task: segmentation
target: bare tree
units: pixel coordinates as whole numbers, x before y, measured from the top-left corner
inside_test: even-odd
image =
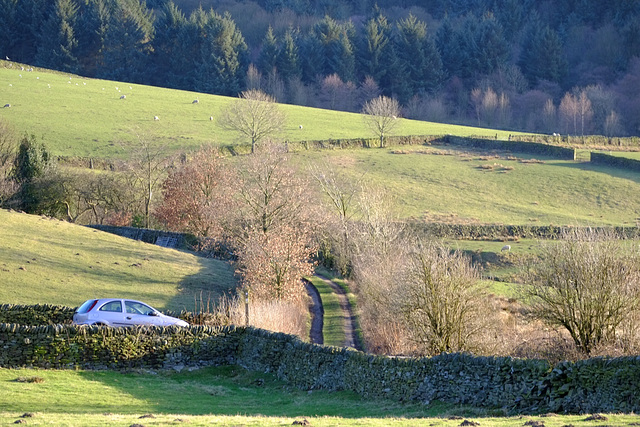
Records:
[[[585,130],[585,126],[588,125],[593,115],[592,103],[591,102],[587,95],[587,90],[582,90],[579,97],[577,98],[578,106],[578,112],[580,117],[581,129],[581,135],[585,136],[584,135]]]
[[[528,273],[529,294],[533,298],[532,313],[550,325],[562,327],[568,331],[578,349],[588,356],[599,344],[609,342],[614,339],[617,329],[624,321],[637,313],[640,301],[640,276],[638,269],[640,258],[637,249],[633,250],[611,232],[588,229],[566,232],[560,241],[549,242],[542,244],[539,262]]]
[[[311,255],[317,250],[314,241],[311,237],[317,222],[309,206],[313,206],[308,190],[309,186],[302,176],[290,165],[288,155],[283,146],[272,143],[258,145],[256,153],[242,158],[239,167],[239,173],[236,179],[237,195],[234,206],[227,212],[234,217],[226,223],[231,225],[228,230],[232,245],[236,248],[240,270],[246,285],[259,296],[266,298],[293,300],[300,300],[305,292],[299,280],[312,271]]]
[[[400,107],[397,100],[384,96],[380,96],[365,103],[362,111],[365,123],[369,128],[373,132],[379,137],[380,143],[380,148],[384,148],[384,138],[394,130],[398,124],[398,118],[400,114]]]
[[[335,221],[328,220],[327,239],[330,243],[330,250],[335,260],[335,267],[345,276],[349,275],[352,254],[351,247],[351,230],[353,226],[353,220],[358,211],[358,197],[362,190],[362,182],[364,175],[355,180],[343,176],[328,164],[319,165],[315,164],[310,167],[311,176],[315,179],[326,199],[330,218],[335,218]]]
[[[127,153],[128,159],[124,166],[125,170],[124,173],[128,175],[130,187],[136,191],[142,207],[142,227],[150,227],[151,211],[151,205],[158,189],[166,175],[166,168],[169,162],[165,146],[153,142],[145,135],[135,131],[138,140],[123,147]]]
[[[570,133],[570,124],[573,123],[573,134],[577,136],[577,121],[579,114],[579,103],[575,96],[567,92],[561,101],[560,105],[559,110],[562,120],[565,125],[566,133]]]
[[[487,305],[485,290],[481,285],[479,272],[471,263],[470,259],[458,251],[452,252],[442,244],[435,243],[419,244],[410,252],[402,281],[405,285],[403,312],[408,324],[411,338],[419,344],[420,349],[428,354],[471,350],[473,339],[484,327],[483,307]]]
[[[254,154],[256,143],[267,137],[271,137],[280,132],[284,127],[286,118],[284,113],[280,110],[273,97],[259,90],[251,89],[241,93],[239,99],[232,102],[223,112],[218,119],[219,125],[225,129],[237,132],[250,138],[252,146],[251,151]]]

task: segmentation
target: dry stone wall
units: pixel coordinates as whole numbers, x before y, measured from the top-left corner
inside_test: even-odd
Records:
[[[372,355],[345,348],[314,345],[303,342],[295,337],[251,328],[194,326],[185,328],[172,327],[168,328],[146,327],[118,328],[65,325],[31,326],[12,324],[0,324],[0,367],[15,368],[19,367],[105,369],[176,369],[214,365],[238,365],[251,370],[270,373],[300,389],[350,390],[366,398],[385,398],[403,402],[414,401],[429,403],[435,400],[492,408],[501,408],[507,413],[580,412],[640,412],[640,357],[607,359],[599,358],[576,362],[564,362],[552,367],[547,361],[474,356],[463,354],[446,354],[429,358],[397,358]]]

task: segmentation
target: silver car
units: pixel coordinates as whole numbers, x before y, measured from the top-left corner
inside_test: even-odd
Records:
[[[90,299],[83,303],[75,312],[73,316],[73,323],[80,325],[103,325],[116,327],[121,326],[146,325],[163,326],[189,326],[189,324],[183,320],[162,314],[152,307],[139,301],[125,299],[105,298],[103,299]]]

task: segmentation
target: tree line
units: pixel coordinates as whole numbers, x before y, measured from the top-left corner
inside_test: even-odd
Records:
[[[640,103],[636,84],[640,74],[640,6],[635,2],[562,1],[551,4],[510,0],[463,2],[455,1],[405,2],[400,6],[378,2],[379,7],[364,0],[357,5],[341,1],[260,1],[243,4],[231,2],[218,11],[216,2],[209,2],[210,9],[186,1],[94,0],[0,0],[0,53],[16,61],[88,76],[233,96],[247,89],[263,90],[280,102],[359,112],[366,101],[382,95],[395,98],[403,105],[405,117],[544,132],[617,135],[636,134],[640,129]],[[578,99],[584,93],[591,104],[591,113],[582,115],[581,127],[575,126],[561,103],[567,94]]]

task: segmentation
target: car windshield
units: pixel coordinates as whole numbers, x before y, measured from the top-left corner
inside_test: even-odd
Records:
[[[137,314],[148,315],[156,311],[154,309],[142,303],[133,301],[125,301],[126,312],[132,314]]]

